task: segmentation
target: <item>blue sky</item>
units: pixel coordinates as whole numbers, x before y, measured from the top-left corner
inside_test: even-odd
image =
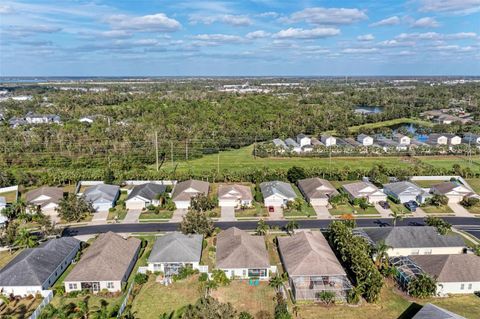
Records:
[[[270,0],[218,1],[92,0],[88,1],[20,0],[1,0],[0,5],[0,75],[5,76],[102,76],[142,75],[146,76],[215,75],[309,75],[313,76],[330,75],[480,75],[480,0],[322,1],[276,1]]]

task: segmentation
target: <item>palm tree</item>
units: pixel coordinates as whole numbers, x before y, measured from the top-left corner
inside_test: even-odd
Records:
[[[275,289],[275,291],[279,292],[280,291],[280,287],[284,286],[285,282],[287,281],[288,277],[287,273],[283,273],[282,275],[277,274],[269,279],[269,286]]]
[[[136,319],[136,312],[135,312],[131,310],[131,306],[127,306],[124,312],[121,317],[123,319]],[[162,317],[163,316],[159,317],[162,318]]]
[[[267,234],[270,228],[270,226],[262,219],[260,219],[258,223],[255,231],[256,235],[258,235],[262,236]]]
[[[76,311],[80,317],[82,319],[88,319],[90,310],[89,309],[89,296],[86,296],[83,300],[78,303]]]
[[[102,299],[101,301],[100,299],[100,307],[96,312],[95,310],[93,318],[96,319],[108,319],[110,318],[108,310],[108,303],[106,300]]]
[[[299,226],[299,225],[297,221],[296,220],[292,220],[288,222],[285,227],[286,232],[290,235],[294,233],[297,228],[298,230]]]
[[[170,312],[172,313],[164,313],[161,315],[160,315],[159,319],[173,319],[174,313],[174,311]]]
[[[32,248],[36,246],[37,244],[37,237],[31,233],[25,228],[21,228],[18,233],[17,237],[14,242],[14,245],[18,247],[23,247]]]
[[[208,280],[205,284],[205,297],[208,297],[213,290],[217,289],[219,285],[218,284],[216,281],[212,280]]]
[[[399,221],[403,220],[404,216],[403,217],[404,213],[400,210],[395,210],[389,215],[393,218],[392,223],[393,221],[393,227],[395,227],[398,221]]]
[[[386,264],[388,264],[388,256],[387,251],[392,247],[384,243],[386,242],[382,240],[376,244],[373,250],[375,255],[375,264],[377,267],[379,269]]]

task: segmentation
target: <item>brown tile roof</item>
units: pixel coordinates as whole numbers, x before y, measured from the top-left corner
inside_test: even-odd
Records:
[[[192,180],[183,181],[176,184],[173,191],[172,198],[173,201],[188,201],[199,193],[204,193],[202,194],[208,195],[209,189],[209,183],[207,182],[192,179]],[[190,189],[193,191],[191,192],[185,192]]]
[[[221,184],[218,188],[218,199],[228,199],[249,200],[253,200],[252,192],[250,187],[243,185],[235,184],[229,185],[231,184]]]
[[[321,276],[346,275],[345,271],[338,260],[321,232],[317,231],[303,231],[297,233],[293,236],[289,237],[277,237],[279,248],[285,268],[290,276]]]
[[[43,207],[44,206],[50,203],[58,203],[63,197],[64,193],[62,189],[61,188],[44,186],[27,192],[25,196],[27,203],[34,201],[34,203]],[[35,199],[41,196],[43,196],[41,195],[48,196],[50,199],[43,200],[39,201],[35,201]]]
[[[470,254],[458,254],[456,255],[419,255],[409,256],[423,271],[437,278],[437,282],[480,282],[480,257]]]
[[[91,246],[86,250],[78,263],[75,267],[65,279],[65,282],[78,281],[121,281],[140,246],[141,242],[139,239],[131,237],[126,239],[112,232],[108,232],[98,236]]]
[[[326,180],[317,177],[313,178],[303,179],[298,181],[298,185],[303,194],[309,199],[324,198],[328,198],[333,196],[338,195],[338,193],[334,186],[330,182]]]
[[[474,193],[464,185],[449,181],[450,182],[443,182],[432,186],[432,191],[433,191],[440,194],[447,194],[453,191],[457,188],[462,188],[465,190],[458,190],[459,193],[464,193],[468,195],[473,195]]]
[[[217,237],[216,254],[216,264],[217,268],[225,269],[236,268],[265,268],[270,266],[268,254],[263,236],[251,236],[246,232],[235,227],[233,227],[219,233]]]

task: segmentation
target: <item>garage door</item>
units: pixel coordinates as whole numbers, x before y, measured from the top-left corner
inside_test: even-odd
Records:
[[[173,202],[175,203],[177,209],[188,209],[190,205],[190,201],[177,201]]]
[[[219,206],[222,207],[235,207],[236,205],[236,200],[222,200],[220,201],[219,202]]]
[[[144,208],[145,207],[145,203],[141,201],[137,201],[133,202],[126,202],[126,207],[127,209],[136,210],[140,210]]]

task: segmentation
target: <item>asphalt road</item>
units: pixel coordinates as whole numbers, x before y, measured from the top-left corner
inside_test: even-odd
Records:
[[[115,224],[93,225],[73,227],[65,228],[62,234],[64,236],[69,236],[86,235],[102,233],[110,231],[120,233],[132,233],[165,232],[179,230],[179,223],[136,223],[134,224]],[[456,227],[466,231],[480,239],[480,218],[458,217],[445,217],[444,219]],[[392,219],[384,219],[366,218],[364,219],[356,219],[357,227],[383,227],[392,226]],[[255,229],[257,225],[257,221],[235,221],[233,222],[216,222],[214,226],[224,229],[231,227],[235,227],[246,230],[251,230]],[[310,229],[319,228],[326,228],[330,224],[331,220],[297,220],[300,228],[306,228]],[[405,218],[404,220],[397,222],[397,226],[423,226],[424,222],[423,218]],[[271,226],[277,226],[282,227],[288,223],[288,221],[266,221]]]

